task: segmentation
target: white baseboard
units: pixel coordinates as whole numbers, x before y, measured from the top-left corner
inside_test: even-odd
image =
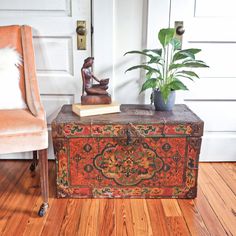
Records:
[[[200,161],[207,162],[227,162],[236,161],[236,132],[205,132],[203,138],[201,152],[200,157]]]

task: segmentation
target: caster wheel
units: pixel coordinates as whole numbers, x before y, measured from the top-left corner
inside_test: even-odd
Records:
[[[35,171],[36,167],[36,164],[34,163],[33,162],[30,166],[30,170],[31,172]]]
[[[40,208],[38,212],[38,216],[43,217],[46,213],[49,206],[47,203],[43,203]]]

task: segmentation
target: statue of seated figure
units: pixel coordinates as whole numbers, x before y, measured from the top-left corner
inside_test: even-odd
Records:
[[[91,68],[93,64],[94,58],[92,57],[88,57],[84,62],[82,69],[81,67],[81,71],[83,82],[83,96],[85,91],[88,95],[106,95],[108,94],[106,90],[108,89],[108,87],[109,79],[104,79],[100,80],[96,78],[92,72]],[[93,79],[97,81],[100,84],[93,84]]]
[[[110,96],[106,90],[108,89],[109,79],[104,79],[98,80],[100,79],[96,78],[92,72],[92,66],[94,61],[94,57],[88,57],[88,58],[84,60],[84,63],[81,69],[81,73],[83,82],[82,92],[81,103],[86,105],[93,104],[107,104],[111,103],[111,99]],[[94,80],[98,82],[97,84],[92,83]],[[85,91],[86,93],[88,95],[85,95]]]

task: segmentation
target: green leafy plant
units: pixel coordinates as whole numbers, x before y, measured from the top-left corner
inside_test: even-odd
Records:
[[[181,50],[180,48],[181,44],[179,40],[175,36],[175,28],[164,28],[159,31],[158,38],[162,48],[158,49],[145,49],[141,51],[130,51],[125,53],[125,55],[130,54],[139,54],[144,56],[148,59],[142,64],[134,66],[126,70],[126,72],[137,69],[144,69],[146,72],[145,77],[146,79],[142,86],[140,93],[150,88],[160,90],[162,97],[166,104],[168,99],[170,92],[176,90],[188,90],[185,84],[179,79],[188,79],[193,80],[200,77],[193,70],[193,68],[201,68],[208,67],[204,61],[198,60],[194,56],[201,51],[201,49],[193,48]]]

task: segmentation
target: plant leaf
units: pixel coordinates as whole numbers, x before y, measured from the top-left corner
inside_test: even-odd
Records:
[[[197,62],[195,63],[200,63],[205,64],[205,62],[201,60],[191,59],[188,58],[180,63],[182,63],[182,64],[195,62],[193,63]]]
[[[129,51],[124,54],[124,56],[128,54],[139,54],[150,57],[150,58],[154,58],[153,57],[152,55],[147,53],[143,51],[133,50],[135,51]]]
[[[191,61],[189,62],[188,62],[184,64],[186,66],[184,67],[199,68],[203,68],[210,67],[204,63],[206,62],[200,61]]]
[[[169,72],[170,71],[174,69],[186,67],[185,66],[184,64],[170,64],[169,68]]]
[[[175,35],[175,29],[173,28],[164,28],[166,29],[161,29],[159,32],[158,36],[159,40],[163,47],[164,47],[171,42],[172,38],[173,39]]]
[[[147,63],[148,64],[153,64],[154,63],[161,64],[159,63],[161,59],[162,60],[163,60],[159,55],[158,57],[152,56],[154,57],[150,59]]]
[[[176,74],[176,77],[181,78],[187,78],[193,81],[194,81],[193,77],[185,75],[178,74],[177,76]]]
[[[176,79],[175,80],[169,83],[168,85],[171,90],[188,90],[188,89],[180,80]]]
[[[183,70],[184,71],[179,71],[175,74],[179,75],[184,76],[182,75],[187,75],[187,76],[199,78],[199,77],[195,72],[191,71],[187,71]]]
[[[154,72],[160,74],[160,71],[159,70],[146,65],[139,65],[131,67],[125,71],[125,73],[132,70],[140,68],[143,69]]]
[[[140,93],[147,89],[152,88],[156,88],[157,80],[158,79],[151,78],[153,79],[149,79],[144,82],[141,89]]]
[[[174,49],[174,51],[181,49],[181,43],[179,39],[175,38],[173,38],[170,42]]]
[[[160,89],[161,95],[165,103],[167,103],[167,101],[171,91],[170,87],[167,85],[165,86],[164,86],[161,88]]]
[[[191,48],[187,49],[181,50],[182,52],[193,53],[191,54],[196,54],[202,51],[201,50],[201,49],[194,48]]]
[[[194,60],[195,59],[195,55],[193,53],[189,52],[178,51],[178,52],[174,54],[173,58],[173,62],[179,60],[184,59],[189,57],[190,58]]]
[[[160,56],[162,55],[162,49],[145,49],[142,51],[146,53],[147,52],[151,52],[156,54]]]
[[[184,67],[189,68],[205,68],[210,66],[207,66],[204,62],[196,61],[187,61],[187,62],[176,64],[171,64],[169,68],[169,72],[170,71],[173,69],[184,68]]]
[[[148,71],[146,74],[146,79],[151,79],[152,75],[153,75],[153,72],[152,71]]]

